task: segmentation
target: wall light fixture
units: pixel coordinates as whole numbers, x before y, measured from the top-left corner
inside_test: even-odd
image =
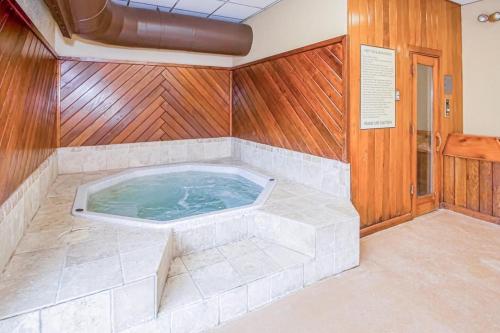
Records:
[[[487,14],[482,14],[478,16],[478,21],[482,23],[490,22],[492,23],[500,21],[500,12],[495,12],[489,15]]]

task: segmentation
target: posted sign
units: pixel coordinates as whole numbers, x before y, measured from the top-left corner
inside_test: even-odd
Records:
[[[396,65],[395,50],[362,45],[361,48],[361,129],[391,128],[396,126],[395,105],[395,85]]]

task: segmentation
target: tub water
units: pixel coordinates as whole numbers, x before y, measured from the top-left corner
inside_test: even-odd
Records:
[[[87,211],[91,212],[151,220],[156,221],[169,221],[247,205],[254,203],[263,190],[263,187],[242,176],[235,174],[197,171],[183,171],[163,174],[157,174],[132,178],[90,194],[87,203]]]

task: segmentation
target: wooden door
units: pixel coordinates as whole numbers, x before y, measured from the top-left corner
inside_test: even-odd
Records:
[[[438,208],[439,204],[441,169],[441,159],[442,139],[440,132],[439,75],[439,58],[414,53],[412,70],[413,86],[413,105],[411,130],[412,136],[412,154],[413,160],[412,164],[413,170],[412,174],[413,182],[411,187],[413,216],[418,216],[432,211]]]

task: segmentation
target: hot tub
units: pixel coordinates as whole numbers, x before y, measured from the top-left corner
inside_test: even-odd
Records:
[[[132,169],[92,182],[82,185],[78,188],[72,211],[73,215],[93,220],[125,224],[136,226],[163,227],[172,226],[175,222],[187,221],[191,219],[246,211],[260,207],[266,200],[274,185],[274,179],[264,175],[235,166],[204,164],[180,164],[173,165]]]

